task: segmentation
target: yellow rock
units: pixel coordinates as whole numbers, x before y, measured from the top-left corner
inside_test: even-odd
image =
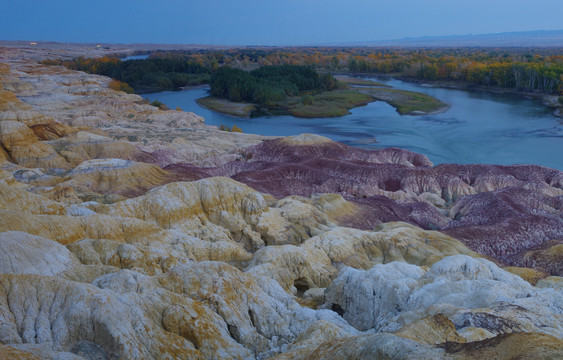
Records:
[[[464,338],[458,334],[454,325],[447,317],[442,314],[438,314],[415,321],[417,322],[406,325],[393,334],[403,337],[412,339],[420,343],[423,343],[431,345],[440,344],[448,341],[465,342]]]
[[[28,352],[16,349],[12,347],[0,344],[0,359],[3,360],[40,360],[40,358]]]
[[[437,231],[426,231],[403,222],[382,224],[377,231],[365,231],[354,229],[338,227],[308,239],[300,246],[287,245],[281,246],[269,246],[256,252],[250,266],[253,274],[271,277],[276,280],[288,291],[305,290],[309,288],[324,287],[328,286],[338,271],[335,264],[344,264],[351,267],[362,269],[368,269],[377,264],[399,261],[422,266],[429,266],[449,255],[463,254],[475,257],[480,256],[469,249],[459,241]]]
[[[502,334],[495,337],[476,342],[466,343],[462,343],[450,342],[443,345],[447,353],[464,359],[468,358],[473,359],[497,359],[501,360],[518,359],[537,359],[554,360],[563,358],[563,340],[550,335],[535,333],[510,333],[508,334]]]
[[[22,190],[17,187],[0,183],[0,204],[0,211],[9,211],[33,214],[40,214],[61,215],[66,213],[65,207],[61,204],[38,195]]]
[[[540,288],[548,288],[563,289],[563,277],[553,276],[543,278],[536,283],[536,286]]]
[[[33,108],[29,105],[24,103],[16,97],[16,95],[10,91],[6,90],[0,90],[0,111],[4,112],[6,111],[29,110]]]
[[[116,194],[131,197],[143,194],[150,189],[163,184],[171,180],[171,176],[156,165],[119,159],[96,159],[84,161],[67,175],[70,179],[59,185],[73,188],[79,192],[93,192],[101,194]]]
[[[74,166],[78,166],[82,161],[94,159],[117,158],[127,160],[134,160],[142,157],[142,153],[136,146],[129,142],[115,140],[109,137],[99,134],[95,134],[89,131],[79,131],[52,142],[52,146]]]
[[[8,154],[5,150],[1,144],[0,145],[0,165],[3,162],[11,160]]]
[[[433,348],[427,345],[419,344],[410,339],[403,338],[387,333],[379,333],[377,334],[367,334],[356,336],[350,336],[339,339],[331,339],[324,342],[315,347],[298,349],[284,353],[271,358],[271,360],[329,360],[338,359],[361,360],[386,359],[416,360],[421,359],[429,360],[432,359],[452,359],[453,357],[446,355],[445,351],[441,349]]]
[[[289,146],[295,145],[299,146],[300,145],[308,145],[328,143],[334,142],[328,138],[319,135],[307,133],[302,134],[293,136],[289,136],[282,139],[282,143]]]
[[[135,242],[136,240],[149,242],[150,236],[155,234],[161,231],[158,227],[152,226],[140,220],[131,218],[123,218],[100,215],[74,216],[54,215],[36,215],[27,213],[12,211],[0,211],[0,231],[22,231],[34,235],[38,235],[58,242],[64,245],[80,240],[88,238],[99,239],[110,239],[122,242]]]
[[[13,121],[0,121],[0,143],[9,154],[12,160],[23,166],[30,167],[55,168],[68,168],[68,163],[62,157],[58,155],[50,145],[40,142],[32,130],[22,123]]]
[[[129,216],[141,219],[151,224],[167,229],[176,229],[203,239],[234,240],[243,243],[250,249],[264,245],[258,233],[252,229],[252,224],[258,223],[260,214],[267,210],[267,205],[263,197],[258,193],[245,185],[228,178],[217,177],[189,183],[182,182],[172,183],[157,188],[143,196],[114,204],[98,207],[96,211],[112,216]]]
[[[535,285],[539,280],[550,275],[545,272],[529,268],[519,267],[503,267],[504,270],[519,276],[530,283],[531,285]]]
[[[556,243],[548,247],[542,249],[534,250],[527,251],[522,257],[522,263],[530,263],[532,264],[539,263],[538,265],[544,268],[552,274],[561,276],[563,273],[563,244],[559,243]]]

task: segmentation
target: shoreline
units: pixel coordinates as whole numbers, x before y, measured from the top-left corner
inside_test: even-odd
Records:
[[[554,109],[553,114],[557,117],[561,117],[563,121],[563,104],[559,104],[555,101],[550,101],[549,99],[559,97],[555,94],[547,94],[524,92],[504,88],[476,86],[461,82],[433,80],[424,80],[396,74],[372,73],[346,72],[340,72],[333,74],[336,76],[340,75],[354,77],[370,77],[392,79],[398,80],[413,84],[417,84],[422,86],[426,85],[439,88],[468,91],[481,92],[485,92],[504,95],[516,96],[540,101],[543,105],[551,109]]]

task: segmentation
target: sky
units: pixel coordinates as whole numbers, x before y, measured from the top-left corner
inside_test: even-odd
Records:
[[[2,11],[0,15],[0,40],[22,40],[97,43],[157,43],[235,45],[311,45],[395,39],[407,37],[478,34],[519,31],[563,29],[563,0],[473,0],[469,1],[441,0],[257,0],[79,0],[2,0]]]

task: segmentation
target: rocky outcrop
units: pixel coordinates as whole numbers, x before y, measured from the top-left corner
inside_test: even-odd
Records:
[[[450,211],[454,219],[444,230],[448,234],[462,240],[470,247],[483,254],[489,255],[515,265],[536,267],[558,275],[563,275],[561,267],[561,252],[557,250],[563,247],[563,227],[562,208],[554,208],[549,205],[553,197],[522,188],[508,187],[500,190],[486,192],[460,199]],[[554,192],[561,189],[553,188]]]
[[[155,165],[119,159],[97,159],[95,160],[88,160],[83,162],[68,173],[67,178],[69,178],[60,185],[70,187],[81,193],[93,192],[99,194],[115,194],[128,197],[132,197],[146,193],[150,189],[168,182],[172,181],[174,178]]]
[[[531,358],[554,360],[563,357],[563,343],[561,339],[549,335],[534,333],[511,333],[499,335],[493,338],[471,343],[460,344],[453,342],[447,342],[442,346],[446,351],[449,354],[463,358],[471,358],[490,359],[494,358],[498,359]]]
[[[7,274],[34,274],[52,276],[58,275],[79,265],[78,259],[63,246],[53,241],[41,237],[35,236],[22,232],[9,232],[0,232],[0,273]]]
[[[377,265],[366,271],[349,268],[343,269],[327,290],[325,306],[340,309],[343,316],[349,323],[360,330],[395,331],[414,321],[438,314],[442,314],[452,322],[459,336],[475,340],[476,333],[495,335],[516,332],[539,332],[561,338],[561,292],[554,289],[537,289],[518,277],[502,270],[489,261],[460,255],[445,258],[437,262],[427,271],[419,267],[399,262]],[[448,338],[443,339],[433,340],[438,343],[445,342]],[[534,300],[541,297],[540,303]]]
[[[425,156],[400,149],[360,150],[312,134],[276,139],[220,131],[204,124],[200,116],[179,111],[162,111],[142,102],[141,97],[108,90],[108,78],[9,59],[10,67],[0,64],[0,219],[0,358],[45,359],[361,359],[514,358],[560,358],[563,316],[561,265],[563,173],[536,166],[432,165]],[[24,56],[47,56],[35,48]],[[15,53],[0,48],[7,60]]]
[[[72,166],[77,166],[84,161],[94,159],[103,159],[118,158],[124,160],[134,160],[148,162],[154,162],[152,156],[142,151],[137,147],[131,143],[126,141],[118,141],[109,137],[93,133],[89,131],[79,131],[54,141],[48,143],[55,148]]]
[[[22,123],[13,121],[0,121],[0,143],[14,162],[20,165],[28,167],[57,168],[68,169],[68,163],[59,155],[55,151],[52,147],[42,142],[40,142],[32,130]]]
[[[345,212],[333,217],[339,224],[364,229],[371,229],[383,222],[403,221],[428,229],[438,229],[463,241],[472,249],[512,265],[536,267],[540,270],[560,275],[559,262],[559,245],[563,240],[563,227],[561,198],[563,194],[563,172],[532,165],[514,166],[476,165],[441,165],[433,167],[425,157],[399,149],[386,149],[378,151],[367,151],[332,142],[325,138],[311,135],[302,135],[285,139],[269,140],[246,150],[244,154],[246,161],[235,161],[213,169],[198,169],[206,175],[227,175],[260,191],[279,197],[296,194],[308,197],[316,193],[337,193],[355,204],[357,211]],[[199,170],[191,167],[190,172],[195,173]],[[175,170],[182,167],[176,163]]]

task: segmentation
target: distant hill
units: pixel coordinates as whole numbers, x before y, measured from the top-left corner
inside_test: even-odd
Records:
[[[540,30],[538,31],[514,32],[496,33],[492,34],[437,36],[412,37],[400,39],[349,43],[345,45],[368,46],[392,46],[415,47],[453,47],[457,46],[496,47],[563,47],[563,30]]]

